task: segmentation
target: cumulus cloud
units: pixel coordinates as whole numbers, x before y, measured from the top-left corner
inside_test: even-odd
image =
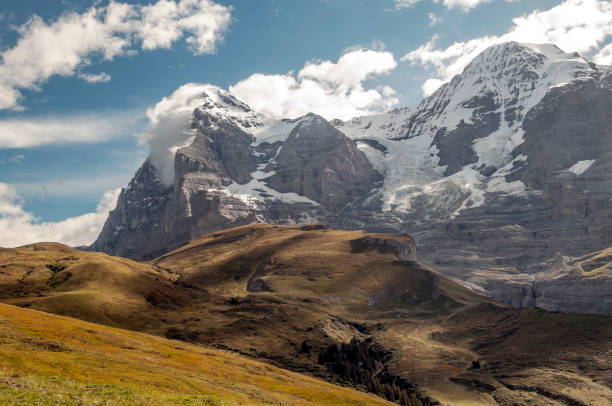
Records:
[[[195,54],[202,54],[214,52],[218,41],[220,41],[231,20],[231,8],[217,4],[209,0],[185,0],[175,1],[161,0],[156,3],[141,8],[142,17],[141,24],[138,30],[138,35],[142,40],[142,49],[168,48],[178,39],[185,35],[186,41],[191,47]]]
[[[97,207],[95,212],[89,213],[57,222],[39,222],[35,216],[24,209],[22,200],[13,187],[0,182],[0,247],[14,247],[36,242],[47,241],[60,242],[72,246],[89,245],[94,241],[101,230],[110,210],[115,208],[120,189],[105,192],[103,197]]]
[[[601,48],[597,54],[595,55],[593,59],[595,63],[603,65],[612,65],[612,43],[608,43],[605,47]]]
[[[459,74],[472,59],[488,47],[501,42],[512,41],[527,43],[553,43],[568,51],[589,52],[597,49],[612,33],[612,2],[605,0],[566,0],[560,4],[548,10],[538,10],[526,15],[514,18],[512,26],[508,33],[498,36],[484,36],[461,42],[456,42],[445,48],[436,47],[438,37],[434,36],[430,41],[404,56],[401,60],[424,65],[435,69],[437,77],[428,80],[423,87],[424,94],[428,95],[437,89],[436,84],[440,85],[450,80],[454,75]],[[605,63],[612,53],[612,49],[608,46],[595,57],[601,63]]]
[[[387,86],[365,89],[364,82],[377,76],[391,72],[398,65],[394,57],[390,52],[360,49],[349,52],[340,57],[337,62],[327,61],[308,62],[297,74],[290,72],[286,74],[266,74],[256,73],[230,87],[230,92],[256,110],[275,118],[299,117],[311,111],[329,119],[336,118],[346,119],[356,116],[389,109],[398,102],[394,90]]]
[[[115,113],[97,114],[56,117],[32,117],[0,120],[0,148],[30,148],[45,145],[60,143],[91,143],[108,140],[116,137],[135,132],[140,125],[141,113],[129,112],[125,113]]]
[[[18,29],[18,40],[14,46],[0,53],[0,109],[20,109],[21,89],[38,90],[47,79],[54,75],[73,76],[78,69],[100,59],[110,61],[117,56],[136,53],[139,49],[150,50],[169,47],[183,37],[195,54],[214,53],[216,45],[221,39],[231,20],[231,8],[217,4],[210,0],[159,0],[149,5],[136,5],[111,1],[107,6],[93,7],[81,14],[73,12],[63,14],[55,21],[48,23],[35,15]],[[82,75],[83,79],[100,79],[104,80],[106,76],[97,77]]]
[[[430,78],[425,81],[422,86],[422,91],[425,96],[428,96],[432,94],[441,86],[446,82],[443,80],[438,79],[434,78]]]

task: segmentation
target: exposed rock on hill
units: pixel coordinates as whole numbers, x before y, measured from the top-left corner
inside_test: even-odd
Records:
[[[392,253],[400,259],[402,260],[414,262],[416,261],[416,244],[412,238],[405,236],[401,242],[397,237],[390,236],[386,238],[383,236],[372,236],[369,235],[350,241],[352,252],[364,252],[371,249],[384,253]]]

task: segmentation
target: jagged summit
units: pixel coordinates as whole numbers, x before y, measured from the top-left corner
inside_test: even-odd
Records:
[[[245,103],[239,100],[225,90],[213,85],[205,85],[204,89],[201,94],[198,105],[194,108],[192,117],[193,125],[198,125],[204,127],[212,127],[222,121],[230,122],[238,126],[243,130],[252,130],[263,126],[266,119],[264,115],[253,110]]]
[[[537,71],[553,63],[569,63],[573,65],[583,65],[588,66],[588,62],[581,56],[577,53],[567,53],[553,44],[534,44],[520,43],[511,41],[493,45],[484,50],[469,63],[463,71],[462,75],[469,75],[475,71],[480,72],[488,70],[493,73],[501,73],[504,68],[510,67],[515,70],[526,69]]]
[[[358,117],[345,122],[338,120],[333,122],[339,127],[344,125],[347,132],[352,127],[358,127],[360,131],[364,130],[373,136],[398,139],[413,137],[422,129],[415,124],[429,122],[438,126],[454,126],[471,118],[473,99],[491,96],[498,103],[503,100],[516,104],[527,102],[521,110],[527,110],[540,100],[551,87],[564,86],[575,80],[594,80],[598,82],[610,81],[612,70],[608,67],[595,65],[576,53],[566,53],[554,44],[522,44],[515,42],[505,42],[488,47],[471,61],[462,72],[417,105],[393,110],[389,112],[370,116]],[[359,125],[367,118],[372,124],[367,128]],[[375,125],[378,117],[382,125]],[[425,109],[428,113],[423,116]]]
[[[117,207],[110,216],[92,249],[119,253],[131,257],[146,258],[178,246],[203,233],[227,227],[255,222],[282,223],[299,223],[326,216],[368,196],[375,190],[381,178],[357,145],[320,116],[310,113],[296,119],[275,120],[256,112],[222,89],[208,85],[196,88],[189,106],[193,106],[190,122],[191,139],[170,148],[174,151],[173,179],[170,184],[161,181],[154,160],[148,159],[127,188],[121,193]]]

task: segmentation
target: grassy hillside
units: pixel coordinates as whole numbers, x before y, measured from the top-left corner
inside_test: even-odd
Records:
[[[0,295],[6,303],[13,303],[53,313],[67,315],[96,323],[147,331],[149,318],[137,316],[149,311],[150,305],[145,298],[153,291],[159,291],[168,294],[181,294],[172,287],[171,279],[172,275],[148,265],[117,257],[113,257],[99,253],[79,251],[57,243],[38,243],[14,249],[0,249]]]
[[[112,328],[7,305],[0,305],[0,405],[41,404],[126,404],[235,405],[239,404],[304,405],[336,404],[341,405],[387,405],[382,399],[258,362],[239,355],[139,333]]]
[[[210,234],[148,263],[138,263],[97,253],[84,253],[57,245],[40,244],[0,252],[0,301],[204,345],[229,349],[286,368],[367,390],[402,404],[427,404],[434,399],[447,404],[605,404],[612,401],[612,317],[561,314],[532,309],[514,309],[481,296],[419,264],[399,259],[392,245],[355,245],[364,235],[359,231],[342,231],[316,227],[250,225]],[[410,244],[410,236],[369,235],[380,240],[394,240],[398,244]]]

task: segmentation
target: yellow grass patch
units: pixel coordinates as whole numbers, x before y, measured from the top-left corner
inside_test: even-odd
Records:
[[[139,333],[107,327],[2,304],[0,310],[0,404],[176,404],[187,405],[192,404],[231,405],[240,404],[305,405],[324,404],[347,405],[364,405],[389,404],[381,399],[351,389],[335,386],[313,378],[290,372],[225,351],[210,349]]]

